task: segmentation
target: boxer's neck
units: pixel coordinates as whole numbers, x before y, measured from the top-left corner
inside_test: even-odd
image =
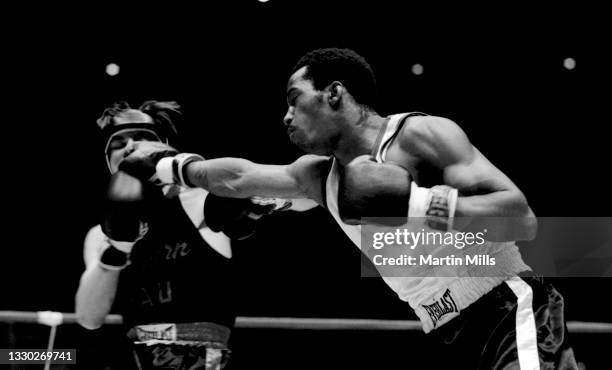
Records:
[[[358,156],[371,153],[373,146],[385,120],[375,112],[363,110],[359,114],[349,118],[337,143],[336,148],[333,152],[334,157],[338,160],[341,165],[345,165]]]

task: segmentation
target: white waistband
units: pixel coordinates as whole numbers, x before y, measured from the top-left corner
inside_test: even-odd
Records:
[[[478,274],[469,274],[474,277],[442,278],[441,280],[447,279],[448,283],[440,285],[429,297],[413,307],[423,326],[423,330],[427,333],[434,329],[438,328],[460,314],[461,311],[500,284],[522,272],[530,270],[529,266],[524,263],[515,249],[502,249],[496,256],[501,263],[496,267],[500,268],[494,276],[485,276],[475,277]]]

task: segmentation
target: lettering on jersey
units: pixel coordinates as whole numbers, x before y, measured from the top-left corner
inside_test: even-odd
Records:
[[[141,305],[146,306],[154,306],[154,302],[153,301],[145,288],[140,288],[141,298]]]
[[[165,248],[167,253],[166,254],[166,260],[176,260],[178,256],[183,257],[189,254],[191,250],[187,243],[183,242],[181,243],[177,243],[174,245],[165,244]]]
[[[161,304],[168,303],[172,301],[172,291],[171,282],[167,280],[159,282],[154,286],[151,286],[147,288],[142,287],[140,290],[141,294],[141,304],[144,306],[155,306]]]
[[[422,305],[426,311],[429,315],[433,323],[434,328],[443,316],[455,312],[459,312],[458,308],[451,295],[450,289],[447,289],[443,295],[437,300],[433,304],[427,305]]]
[[[163,283],[158,283],[158,286],[159,302],[163,304],[163,303],[167,303],[172,301],[172,291],[170,281],[166,281]]]

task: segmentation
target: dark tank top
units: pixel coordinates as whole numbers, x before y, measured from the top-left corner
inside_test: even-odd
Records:
[[[185,212],[177,195],[173,199],[159,198],[152,209],[148,232],[143,239],[136,243],[131,255],[131,264],[121,272],[118,293],[118,310],[123,316],[125,325],[129,328],[135,325],[158,323],[212,322],[232,328],[236,317],[234,298],[233,279],[235,275],[232,260],[221,255],[204,240]]]

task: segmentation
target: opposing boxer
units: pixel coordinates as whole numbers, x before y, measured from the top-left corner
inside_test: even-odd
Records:
[[[126,103],[117,103],[106,110],[98,122],[103,138],[102,142],[111,177],[105,197],[101,223],[90,230],[86,237],[84,251],[86,269],[82,276],[76,297],[76,312],[79,323],[90,330],[101,326],[113,306],[122,315],[127,333],[134,345],[136,364],[139,369],[221,369],[227,361],[229,353],[228,342],[236,315],[234,279],[238,273],[234,270],[230,238],[243,239],[253,234],[257,218],[277,208],[277,203],[218,197],[202,189],[190,189],[172,185],[161,188],[141,181],[119,170],[120,163],[141,142],[171,144],[176,138],[177,133],[173,122],[179,113],[176,103],[151,101],[134,110]],[[178,152],[166,146],[170,153]]]
[[[446,266],[442,277],[435,274],[423,276],[383,276],[386,283],[415,310],[428,337],[447,345],[440,348],[444,355],[431,362],[434,368],[497,369],[577,368],[572,349],[568,344],[563,311],[563,298],[553,286],[533,277],[530,267],[525,264],[514,242],[532,239],[536,233],[537,223],[523,193],[471,143],[459,125],[448,119],[414,112],[380,116],[376,111],[376,84],[372,69],[362,57],[349,49],[322,49],[309,52],[299,60],[287,85],[288,110],[284,118],[290,140],[308,154],[287,165],[260,165],[244,159],[224,158],[202,161],[189,154],[170,156],[162,150],[144,144],[124,161],[125,170],[143,178],[204,188],[215,194],[231,197],[268,196],[287,198],[306,197],[327,208],[356,246],[361,247],[361,224],[366,216],[424,218],[432,229],[451,230],[477,228],[479,224],[464,221],[495,217],[509,222],[482,248],[498,261],[492,272],[483,277],[468,266]]]

